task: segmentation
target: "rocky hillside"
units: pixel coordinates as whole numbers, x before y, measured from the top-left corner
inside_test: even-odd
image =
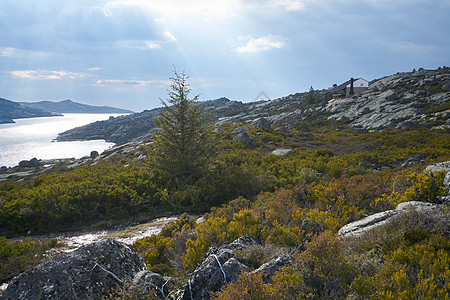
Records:
[[[434,70],[428,70],[420,69],[416,71],[396,74],[372,81],[367,91],[351,98],[335,99],[332,94],[331,89],[303,92],[272,100],[247,103],[222,98],[204,102],[205,108],[215,114],[219,125],[228,122],[243,124],[249,123],[259,118],[264,117],[271,123],[272,127],[296,127],[300,129],[304,122],[331,121],[337,121],[355,128],[368,129],[405,128],[409,127],[446,128],[450,127],[450,68],[444,67]],[[157,115],[160,109],[155,109],[139,113],[94,123],[64,132],[57,137],[61,141],[103,139],[120,144],[145,138],[151,135],[151,129],[153,125],[152,118]]]
[[[160,109],[149,110],[138,113],[116,117],[110,117],[109,120],[99,121],[80,127],[72,129],[58,135],[57,140],[60,141],[88,140],[94,140],[101,139],[118,144],[123,144],[128,142],[141,140],[151,135],[151,129],[154,125],[152,118],[157,115]]]
[[[33,108],[24,106],[20,104],[6,99],[0,98],[0,124],[9,123],[14,123],[13,119],[27,118],[38,117],[59,116],[62,114],[47,111],[37,108]]]
[[[31,102],[20,102],[21,105],[28,107],[34,108],[60,113],[133,113],[132,111],[113,107],[105,106],[95,106],[78,103],[68,99],[67,100],[56,102],[49,101]]]

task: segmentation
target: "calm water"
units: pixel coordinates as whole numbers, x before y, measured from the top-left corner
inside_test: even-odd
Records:
[[[80,126],[100,120],[108,119],[111,116],[117,116],[121,114],[64,114],[64,117],[50,117],[23,119],[17,119],[14,124],[0,124],[0,166],[5,166],[9,167],[16,166],[22,160],[29,160],[34,157],[38,159],[69,158],[79,158],[83,156],[89,155],[91,151],[95,150],[100,153],[115,144],[109,143],[102,140],[88,141],[64,142],[53,142],[57,134],[72,128]]]

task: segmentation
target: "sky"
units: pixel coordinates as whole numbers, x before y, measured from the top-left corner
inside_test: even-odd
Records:
[[[192,90],[190,96],[199,95],[200,101],[224,97],[245,102],[259,100],[258,95],[274,99],[310,89],[324,89],[344,82],[352,77],[370,80],[419,68],[433,69],[450,64],[450,0],[154,0],[0,0],[0,97],[15,101],[59,101],[67,99],[91,105],[105,105],[140,111],[161,106],[161,100],[166,100],[173,71],[186,74]]]

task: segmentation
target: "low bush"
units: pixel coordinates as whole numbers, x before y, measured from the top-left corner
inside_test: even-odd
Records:
[[[51,249],[62,245],[55,239],[51,239],[42,241],[29,239],[26,239],[22,241],[12,241],[2,236],[0,239],[0,283],[4,283],[11,279],[32,266],[39,264],[46,256],[46,252]]]

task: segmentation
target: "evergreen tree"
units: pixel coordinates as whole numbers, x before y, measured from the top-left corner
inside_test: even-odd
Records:
[[[206,112],[201,104],[197,102],[198,95],[191,99],[187,98],[191,90],[187,81],[188,77],[184,73],[179,74],[174,70],[174,76],[171,83],[167,101],[161,101],[165,109],[153,120],[157,127],[153,132],[153,149],[154,147],[153,162],[154,166],[171,174],[176,178],[178,185],[191,184],[203,176],[213,158],[216,156],[216,144],[214,140],[214,124],[211,114]]]

